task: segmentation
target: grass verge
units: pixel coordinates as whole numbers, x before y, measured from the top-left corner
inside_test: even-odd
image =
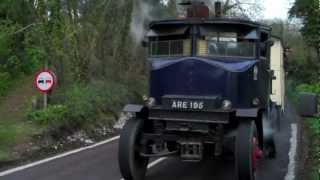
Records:
[[[31,106],[31,100],[35,92],[32,85],[32,81],[33,77],[31,76],[19,80],[18,83],[11,88],[11,92],[4,98],[0,101],[0,162],[12,161],[20,157],[15,154],[15,150],[16,145],[27,142],[33,134],[39,133],[40,129],[35,123],[28,122],[25,117],[25,114]],[[19,149],[22,151],[25,149],[21,148]]]
[[[23,149],[15,149],[16,145],[19,144],[26,143],[32,137],[36,135],[41,133],[41,128],[37,126],[27,122],[11,122],[6,121],[4,122],[2,121],[0,125],[0,162],[5,162],[14,161],[18,159],[19,157],[15,151],[23,151]]]
[[[316,118],[311,118],[307,119],[305,123],[307,130],[308,139],[310,140],[309,147],[309,153],[307,163],[308,163],[306,171],[306,177],[304,177],[304,179],[309,180],[319,180],[320,178],[320,130],[320,117]]]

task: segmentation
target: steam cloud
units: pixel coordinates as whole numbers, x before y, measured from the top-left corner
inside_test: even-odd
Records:
[[[130,28],[131,33],[132,37],[136,43],[138,43],[144,38],[145,32],[145,23],[152,20],[153,19],[151,15],[152,9],[152,7],[148,4],[139,0],[137,1],[136,1],[134,9],[131,23]]]

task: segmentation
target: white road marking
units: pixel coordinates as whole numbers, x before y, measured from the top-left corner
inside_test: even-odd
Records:
[[[295,175],[296,163],[297,145],[297,139],[298,129],[297,124],[292,124],[291,127],[291,135],[290,144],[289,158],[288,171],[285,177],[285,180],[295,180]]]
[[[154,161],[149,164],[148,165],[148,169],[152,168],[153,167],[158,164],[167,159],[167,157],[162,157],[164,158],[160,158]]]
[[[148,169],[149,169],[162,162],[166,160],[167,159],[169,159],[167,157],[164,157],[160,158],[148,164]],[[119,180],[126,180],[122,178],[122,179]]]
[[[0,177],[4,176],[17,172],[33,167],[49,162],[54,160],[62,158],[68,156],[84,151],[95,148],[102,145],[112,142],[119,139],[120,137],[121,136],[116,136],[114,137],[101,142],[97,143],[93,145],[81,148],[64,153],[56,156],[38,161],[33,163],[18,167],[8,170],[1,172],[0,173]]]

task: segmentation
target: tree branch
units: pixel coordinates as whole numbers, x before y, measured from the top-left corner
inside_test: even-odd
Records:
[[[36,25],[43,24],[41,23],[33,23],[31,24],[30,24],[12,33],[9,35],[13,35],[21,33]]]

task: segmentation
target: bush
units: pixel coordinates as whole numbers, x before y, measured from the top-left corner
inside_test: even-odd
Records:
[[[47,126],[51,125],[52,126],[59,126],[59,124],[64,124],[62,123],[66,120],[67,108],[68,107],[61,105],[52,105],[54,106],[49,106],[48,108],[31,112],[28,115],[28,119],[31,121],[36,123],[40,125]]]
[[[65,95],[65,104],[68,109],[68,119],[72,119],[73,122],[79,125],[89,123],[87,122],[93,123],[100,120],[104,118],[103,116],[108,116],[112,115],[116,119],[119,111],[122,107],[122,105],[128,102],[132,95],[130,95],[126,86],[120,83],[110,81],[110,82],[95,81],[86,86],[84,85],[76,85],[71,88]]]
[[[10,86],[12,85],[11,80],[9,73],[5,72],[0,72],[0,97],[5,96]],[[1,71],[1,67],[0,69]]]
[[[26,51],[26,59],[27,57],[28,61],[23,61],[23,72],[27,74],[33,73],[36,69],[40,67],[41,63],[42,65],[45,58],[46,60],[45,55],[46,55],[43,49],[39,47],[40,48],[27,48]]]
[[[106,82],[98,81],[100,82],[95,82],[90,85],[92,88],[91,90],[95,97],[93,100],[93,102],[97,108],[104,111],[108,111],[112,113],[115,113],[121,109],[123,104],[127,103],[132,97],[134,95],[130,94],[129,95],[128,87],[120,83],[112,82]]]
[[[298,88],[296,88],[298,92],[306,92],[315,93],[320,95],[320,83],[316,83],[311,85],[309,84],[303,84],[296,87]]]
[[[32,46],[36,43],[28,42],[28,35],[23,35],[22,33],[12,34],[22,28],[19,24],[14,21],[7,19],[5,20],[0,20],[0,97],[5,96],[14,83],[21,78],[21,76],[25,74],[29,75],[35,71],[40,65],[40,60],[44,59],[43,51],[41,47],[37,48],[36,47],[32,48]]]
[[[69,90],[68,90],[66,94],[63,94],[64,101],[58,102],[64,105],[52,105],[45,109],[35,111],[28,113],[28,119],[36,123],[44,126],[48,129],[54,131],[61,129],[69,129],[71,130],[80,126],[92,117],[94,118],[95,113],[91,98],[95,96],[91,96],[88,88],[83,86],[74,86]]]
[[[81,124],[86,120],[91,118],[95,118],[95,112],[93,104],[93,99],[95,95],[91,93],[89,87],[82,85],[74,85],[66,92],[65,97],[65,101],[64,103],[67,108],[68,112],[67,114],[67,118],[73,121],[74,125]]]
[[[320,117],[316,118],[314,118],[310,119],[311,128],[313,129],[317,136],[320,136]]]
[[[129,94],[128,88],[123,84],[116,82],[106,82],[98,81],[87,85],[80,84],[71,86],[66,90],[58,92],[50,98],[54,100],[51,102],[59,105],[51,105],[46,109],[34,111],[28,114],[28,119],[45,127],[53,133],[59,133],[60,130],[66,130],[70,132],[83,128],[91,127],[95,125],[103,123],[112,124],[112,121],[118,119],[118,114],[124,104],[128,103],[129,99],[132,99],[133,95]]]

